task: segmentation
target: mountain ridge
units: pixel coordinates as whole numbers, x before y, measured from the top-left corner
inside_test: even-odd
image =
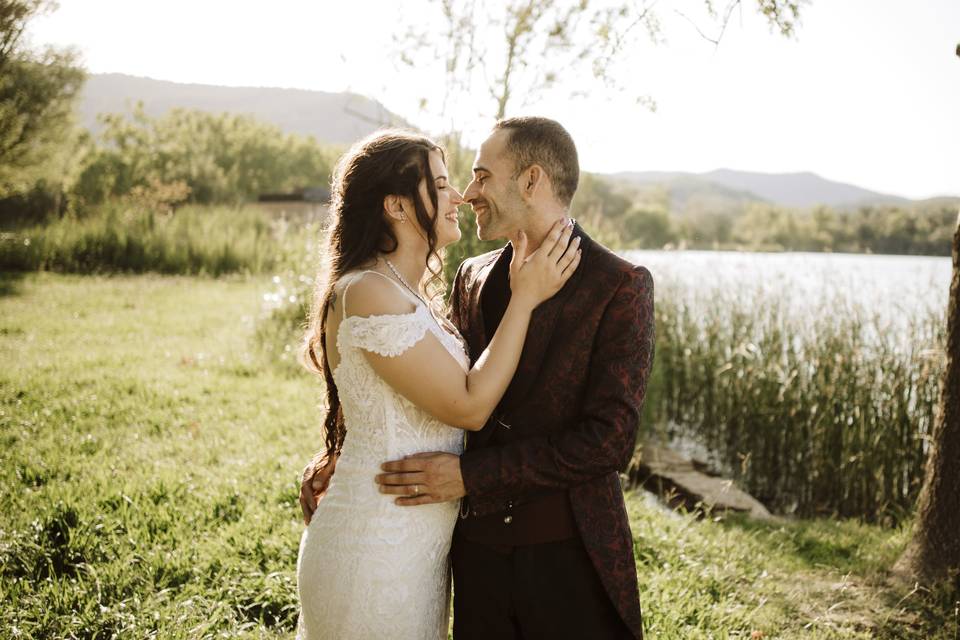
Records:
[[[683,211],[693,204],[711,211],[718,211],[752,202],[773,204],[789,208],[804,209],[819,206],[826,206],[842,209],[854,209],[860,206],[933,204],[937,203],[960,204],[960,197],[945,195],[916,200],[870,190],[851,184],[830,180],[810,171],[780,173],[748,171],[722,168],[700,173],[677,171],[625,171],[601,175],[620,184],[647,194],[657,189],[667,190],[672,210]]]
[[[89,75],[80,100],[79,111],[81,121],[90,131],[98,132],[101,127],[97,120],[97,114],[129,112],[135,102],[142,101],[146,113],[155,118],[174,108],[198,109],[203,111],[247,114],[275,125],[285,132],[311,136],[321,142],[339,145],[349,144],[382,126],[411,126],[376,100],[351,93],[334,93],[302,89],[266,87],[232,87],[195,83],[182,83],[117,73]]]

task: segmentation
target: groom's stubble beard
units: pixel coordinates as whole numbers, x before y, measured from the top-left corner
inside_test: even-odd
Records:
[[[523,228],[531,213],[527,204],[520,195],[519,190],[515,184],[509,183],[506,190],[502,197],[498,199],[499,203],[486,198],[476,204],[487,207],[483,215],[483,223],[481,223],[481,216],[477,214],[477,235],[480,240],[487,240],[510,239],[515,237],[517,232]]]

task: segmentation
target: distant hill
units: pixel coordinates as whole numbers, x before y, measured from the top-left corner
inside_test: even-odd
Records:
[[[789,208],[808,208],[823,204],[838,209],[851,209],[864,205],[904,205],[940,202],[960,202],[957,198],[946,197],[924,201],[916,201],[872,191],[848,184],[828,180],[810,172],[775,174],[718,169],[707,173],[661,172],[626,172],[604,175],[609,179],[629,186],[648,194],[658,190],[666,193],[670,200],[671,210],[680,214],[695,209],[702,212],[724,212],[741,211],[744,205],[753,202],[766,202]]]
[[[648,171],[646,172],[630,172],[602,175],[608,180],[628,186],[634,190],[644,199],[658,201],[667,198],[670,212],[681,215],[691,211],[707,213],[721,213],[742,210],[749,203],[766,201],[755,194],[729,187],[703,178],[693,173]]]
[[[280,127],[284,132],[315,136],[318,141],[335,144],[350,143],[384,125],[409,126],[403,119],[389,111],[378,102],[352,93],[331,93],[307,90],[257,87],[230,87],[196,84],[185,84],[120,74],[90,74],[87,80],[80,104],[81,122],[90,129],[98,132],[97,114],[127,112],[136,101],[143,101],[145,110],[150,116],[158,116],[175,107],[251,115]]]
[[[831,181],[809,172],[774,174],[719,169],[700,175],[707,180],[732,188],[752,193],[766,200],[791,207],[806,208],[822,204],[838,207],[853,206],[863,204],[905,204],[911,202],[908,199],[876,192],[848,184]]]

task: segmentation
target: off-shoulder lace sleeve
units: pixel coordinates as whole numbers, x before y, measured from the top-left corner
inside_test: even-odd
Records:
[[[430,317],[426,308],[418,305],[416,310],[407,314],[370,316],[366,317],[350,316],[345,319],[338,340],[338,346],[342,351],[343,347],[352,346],[376,353],[382,356],[393,357],[399,356],[420,341],[430,327]]]

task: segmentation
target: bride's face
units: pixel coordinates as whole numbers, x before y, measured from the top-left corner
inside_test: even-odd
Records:
[[[460,240],[461,236],[458,218],[458,206],[464,202],[461,195],[449,182],[447,169],[440,151],[431,151],[429,155],[430,169],[433,176],[438,198],[437,212],[433,211],[426,179],[422,180],[420,184],[420,196],[426,207],[429,215],[436,218],[436,232],[438,249]]]

